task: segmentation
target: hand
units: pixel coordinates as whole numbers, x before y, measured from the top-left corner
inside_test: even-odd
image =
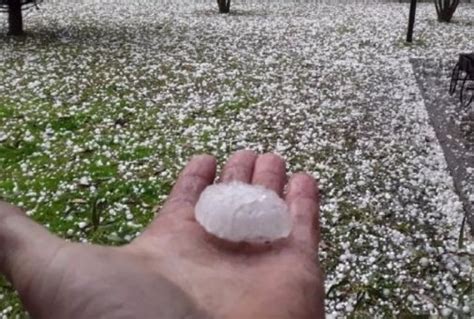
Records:
[[[0,271],[7,276],[19,293],[25,307],[34,318],[60,319],[69,318],[236,318],[324,318],[324,298],[323,281],[317,257],[317,250],[319,238],[317,185],[312,178],[304,174],[296,174],[291,178],[285,199],[289,205],[294,222],[290,238],[258,248],[248,244],[231,245],[208,235],[194,219],[194,206],[204,188],[214,181],[216,167],[215,158],[203,154],[192,159],[181,174],[158,217],[145,231],[130,244],[120,247],[107,247],[64,242],[24,215],[22,211],[5,203],[0,203]],[[269,154],[258,156],[249,151],[241,151],[230,157],[219,179],[224,182],[233,180],[262,185],[282,195],[286,180],[284,161],[275,155]]]

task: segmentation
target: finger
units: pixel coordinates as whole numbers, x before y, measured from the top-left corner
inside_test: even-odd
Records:
[[[320,233],[319,226],[319,192],[317,184],[313,177],[306,174],[299,173],[292,176],[289,183],[288,192],[286,196],[286,201],[290,209],[293,221],[293,233],[292,235],[298,245],[309,247],[316,250],[318,247]]]
[[[257,156],[255,152],[247,150],[243,150],[235,153],[231,156],[225,165],[221,175],[220,182],[240,181],[246,183],[250,183],[252,179],[255,163]]]
[[[176,214],[183,215],[183,217],[194,217],[193,209],[202,191],[209,185],[213,183],[216,171],[216,162],[215,158],[209,155],[200,155],[192,158],[190,162],[186,166],[180,175],[169,197],[165,203],[163,208],[160,214],[167,214],[171,213]]]
[[[261,185],[265,187],[274,191],[282,197],[284,185],[286,184],[286,174],[285,163],[283,159],[277,155],[268,153],[263,155],[258,156],[255,165],[252,181],[252,183],[257,185]]]
[[[43,227],[35,222],[25,215],[25,213],[18,208],[0,201],[0,272],[4,274],[21,293],[25,280],[42,271],[42,268],[47,266],[51,257],[58,251],[58,249],[66,244],[64,241],[53,235]]]

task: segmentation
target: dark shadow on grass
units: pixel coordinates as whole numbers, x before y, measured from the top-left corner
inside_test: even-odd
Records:
[[[40,47],[49,46],[79,45],[96,46],[100,46],[103,44],[110,45],[110,43],[125,38],[130,31],[124,26],[113,27],[102,25],[81,25],[80,28],[73,26],[67,28],[56,26],[52,26],[30,30],[26,30],[24,35],[20,36],[10,36],[0,30],[0,46],[6,44],[36,46]],[[146,36],[152,34],[158,37],[160,32],[165,32],[165,24],[157,24],[146,25],[139,34]]]
[[[3,62],[3,67],[8,67],[9,63],[17,63],[23,59],[22,57],[28,52],[33,51],[38,52],[42,50],[61,52],[64,48],[73,46],[78,47],[84,45],[85,41],[78,38],[72,38],[68,39],[64,38],[63,30],[41,29],[35,30],[27,30],[23,36],[9,36],[0,32],[0,46],[10,47],[2,62]]]
[[[453,19],[451,22],[452,24],[462,26],[464,27],[471,26],[469,27],[474,26],[474,21],[473,21],[466,19]]]
[[[0,43],[13,44],[11,43],[22,44],[38,44],[43,46],[48,45],[59,43],[65,43],[64,38],[65,30],[40,30],[30,30],[26,31],[24,35],[18,36],[10,36],[5,33],[0,33]]]
[[[230,13],[226,14],[223,14],[219,13],[217,9],[213,10],[208,9],[210,10],[194,10],[193,15],[209,17],[222,16],[231,16],[252,17],[264,17],[268,16],[268,14],[261,11],[251,10],[237,10],[239,9],[233,10],[231,9]]]
[[[474,21],[468,20],[470,19],[458,18],[454,17],[450,22],[441,22],[436,19],[428,19],[428,25],[433,26],[447,26],[466,27],[470,27],[474,26]],[[470,30],[466,30],[467,33]]]

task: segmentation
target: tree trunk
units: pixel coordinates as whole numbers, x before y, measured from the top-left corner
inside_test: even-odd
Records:
[[[22,7],[21,0],[9,0],[8,4],[9,4],[8,18],[9,24],[9,30],[8,34],[11,35],[16,36],[23,35],[23,26],[22,11]]]
[[[230,8],[231,0],[217,0],[217,1],[219,8],[219,13],[228,13],[230,12]]]
[[[416,12],[417,0],[411,0],[410,11],[409,18],[409,22],[407,36],[407,42],[411,43],[413,39],[414,23],[415,25]]]
[[[435,0],[435,5],[438,17],[438,21],[443,22],[450,22],[460,2],[459,0]]]

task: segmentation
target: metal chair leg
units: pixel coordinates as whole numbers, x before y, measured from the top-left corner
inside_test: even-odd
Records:
[[[471,103],[473,102],[474,98],[474,87],[470,87],[469,88],[469,84],[472,84],[474,86],[474,82],[466,82],[469,83],[465,86],[463,88],[460,93],[461,106],[464,108],[468,108]]]
[[[465,88],[465,84],[466,84],[468,78],[468,74],[466,74],[462,80],[462,82],[460,88],[460,89],[459,99],[462,105],[463,102],[463,92]]]
[[[453,95],[455,93],[457,85],[457,83],[459,79],[459,72],[460,70],[459,61],[454,68],[452,72],[451,80],[450,85],[449,91],[450,95]]]

